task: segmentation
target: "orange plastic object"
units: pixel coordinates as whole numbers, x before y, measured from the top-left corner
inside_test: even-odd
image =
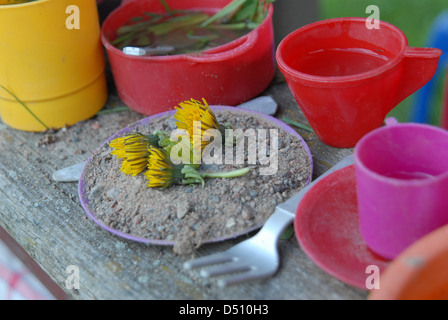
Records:
[[[108,54],[116,86],[120,97],[131,109],[146,115],[151,115],[172,109],[181,101],[193,98],[198,100],[205,98],[210,105],[228,105],[233,106],[251,99],[258,95],[269,85],[275,74],[275,61],[272,17],[274,9],[271,5],[267,16],[263,23],[246,35],[226,44],[200,53],[166,56],[131,56],[125,54],[110,43],[116,38],[116,31],[119,27],[128,22],[130,18],[140,16],[145,12],[166,12],[159,0],[134,0],[124,2],[120,7],[110,14],[103,24],[102,31],[102,40]],[[172,10],[198,10],[216,12],[228,4],[232,0],[166,0]]]
[[[369,300],[444,300],[448,299],[448,274],[446,270],[448,269],[448,224],[436,230],[417,241],[407,249],[388,266],[381,275],[380,280],[380,289],[372,290],[369,296]]]
[[[39,1],[20,4],[0,5],[0,84],[16,96],[49,128],[60,128],[91,117],[104,106],[107,99],[107,93],[104,56],[100,40],[100,30],[96,0],[79,0],[75,2],[68,0],[39,0]],[[14,128],[29,131],[42,131],[46,128],[38,121],[7,91],[0,87],[0,114],[3,122]],[[71,19],[79,18],[79,29],[70,27],[76,26]]]

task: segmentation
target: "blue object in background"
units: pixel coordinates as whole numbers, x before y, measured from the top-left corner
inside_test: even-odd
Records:
[[[429,33],[427,46],[441,49],[443,52],[439,60],[439,64],[436,72],[432,79],[423,87],[418,91],[416,92],[412,107],[411,121],[421,123],[431,123],[431,111],[435,105],[434,100],[435,89],[437,80],[441,78],[442,73],[446,72],[448,65],[448,10],[444,11],[436,17],[432,25]]]

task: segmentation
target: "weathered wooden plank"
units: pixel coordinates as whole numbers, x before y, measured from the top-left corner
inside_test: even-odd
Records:
[[[85,160],[105,139],[118,130],[144,116],[130,111],[118,113],[103,114],[68,128],[49,133],[32,133],[13,130],[0,122],[0,224],[48,274],[58,284],[74,299],[364,299],[367,293],[346,285],[326,274],[313,264],[299,247],[295,238],[281,241],[282,266],[277,275],[272,278],[223,289],[219,289],[210,282],[199,277],[197,272],[183,271],[182,263],[192,257],[177,257],[169,247],[152,246],[136,243],[116,237],[103,230],[87,218],[78,200],[77,183],[56,183],[51,180],[52,173],[61,168]],[[308,143],[312,151],[315,165],[315,176],[319,175],[352,151],[328,147],[320,142],[314,135],[301,129],[297,129]],[[264,94],[272,95],[279,105],[278,118],[285,116],[293,120],[307,123],[281,76],[278,76]],[[68,276],[66,268],[73,265],[80,270],[80,290],[68,290],[64,284]],[[203,246],[196,254],[203,255],[225,249],[245,238],[241,238]],[[113,92],[106,108],[123,105]]]

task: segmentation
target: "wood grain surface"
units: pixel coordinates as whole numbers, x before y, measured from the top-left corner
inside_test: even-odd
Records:
[[[185,271],[181,265],[192,256],[180,257],[173,254],[171,247],[165,247],[136,243],[119,238],[102,229],[86,216],[79,202],[76,183],[60,183],[52,181],[51,176],[54,171],[85,160],[103,141],[118,130],[144,117],[132,111],[101,114],[68,128],[44,133],[34,133],[15,130],[0,122],[0,224],[24,249],[51,278],[73,299],[284,299],[365,299],[368,292],[354,288],[339,281],[318,268],[302,251],[295,237],[280,242],[281,266],[275,277],[221,289],[212,281],[201,278],[197,271]],[[312,151],[314,162],[314,177],[318,176],[345,156],[351,153],[351,149],[336,149],[325,145],[313,134],[301,129],[296,129],[304,138]],[[279,105],[278,118],[286,117],[302,123],[308,124],[279,73],[264,94],[272,96]],[[200,256],[223,250],[247,237],[202,246],[195,255]],[[69,266],[79,267],[79,289],[67,289],[66,279],[71,275],[66,271]],[[114,89],[110,86],[110,98],[105,109],[123,106]]]

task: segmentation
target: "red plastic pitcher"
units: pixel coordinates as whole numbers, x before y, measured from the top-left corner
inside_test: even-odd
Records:
[[[380,22],[380,29],[367,29],[365,18],[335,18],[310,24],[293,32],[283,39],[277,50],[277,62],[295,99],[318,137],[326,144],[336,147],[354,147],[357,141],[367,133],[381,126],[387,114],[400,102],[427,83],[436,71],[441,50],[434,48],[414,48],[408,46],[407,38],[400,29],[386,22]]]

